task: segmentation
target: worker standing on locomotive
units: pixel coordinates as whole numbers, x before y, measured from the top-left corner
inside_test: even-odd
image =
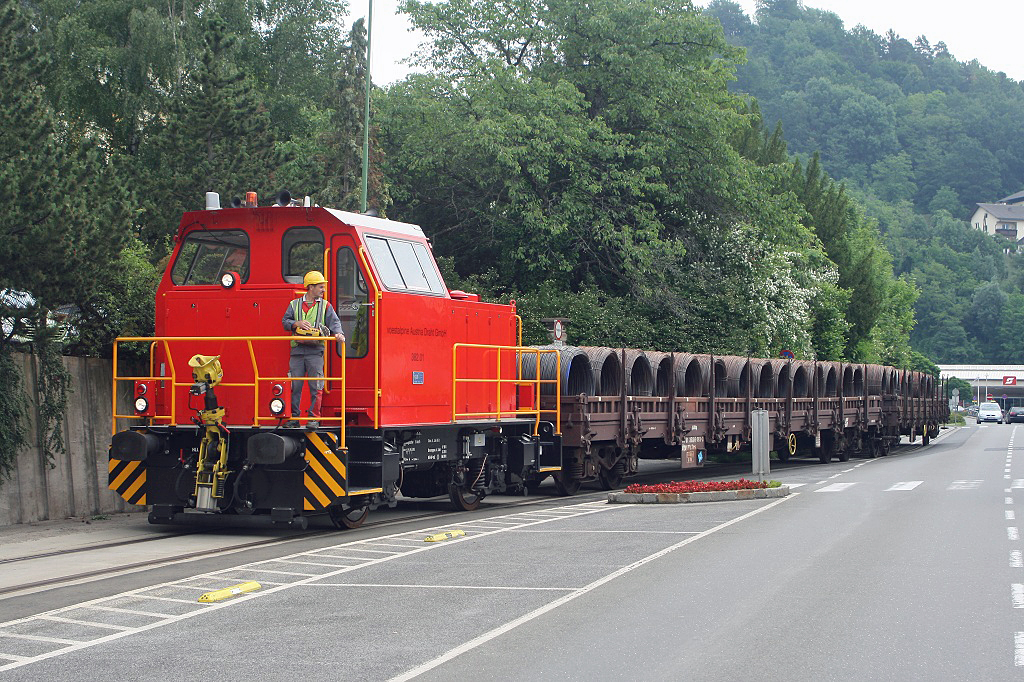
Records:
[[[322,272],[310,271],[305,275],[303,283],[307,291],[303,296],[290,302],[284,314],[282,322],[285,330],[293,333],[297,338],[291,342],[289,373],[290,377],[315,377],[321,380],[324,376],[325,352],[326,343],[316,338],[331,335],[340,343],[345,341],[340,319],[331,304],[324,299],[327,283]],[[284,426],[293,428],[299,426],[300,406],[302,384],[308,384],[310,397],[308,429],[319,428],[319,422],[323,381],[302,381],[292,380],[292,392],[291,419]]]

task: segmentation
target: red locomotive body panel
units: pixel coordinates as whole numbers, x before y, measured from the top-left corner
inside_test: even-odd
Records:
[[[515,346],[517,333],[515,307],[451,297],[435,265],[427,239],[417,226],[317,207],[261,207],[189,212],[183,215],[171,264],[157,290],[156,337],[192,337],[156,345],[154,373],[170,377],[170,362],[179,381],[176,389],[160,391],[157,413],[171,415],[170,394],[175,398],[173,423],[189,424],[194,412],[187,394],[188,360],[196,354],[221,356],[225,377],[217,391],[226,424],[274,424],[266,408],[274,385],[288,384],[288,340],[251,341],[252,354],[244,337],[288,336],[281,323],[288,303],[303,294],[301,279],[307,270],[322,270],[328,280],[327,299],[336,308],[347,337],[347,358],[341,358],[338,345],[328,342],[323,416],[341,417],[341,375],[347,376],[346,422],[351,426],[372,427],[445,424],[453,422],[453,395],[459,415],[515,412],[515,353],[504,352],[498,367],[497,351],[478,347],[460,349],[456,369],[453,365],[454,344]],[[454,372],[487,382],[461,384],[453,393]],[[224,287],[219,278],[230,271],[238,274],[236,284]],[[495,384],[499,373],[508,383]],[[256,373],[261,379],[253,396]]]

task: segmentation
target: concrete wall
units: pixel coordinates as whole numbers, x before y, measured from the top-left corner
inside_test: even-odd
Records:
[[[12,479],[0,483],[0,525],[5,525],[88,516],[119,511],[142,511],[144,507],[129,505],[107,488],[107,455],[111,432],[111,361],[102,359],[66,357],[62,359],[71,377],[71,389],[64,426],[66,454],[56,456],[52,468],[46,463],[39,444],[36,377],[38,359],[28,354],[15,353],[13,357],[22,370],[23,383],[29,397],[28,446],[18,453]],[[125,414],[130,396],[129,382],[122,382],[119,412]]]

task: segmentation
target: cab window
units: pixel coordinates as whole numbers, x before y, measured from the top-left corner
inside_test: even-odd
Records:
[[[240,274],[243,282],[249,278],[249,238],[243,230],[196,230],[189,233],[181,247],[171,271],[172,282],[177,285],[210,285],[219,283],[221,275],[227,272],[236,272]]]
[[[338,250],[336,281],[337,282],[335,308],[340,319],[346,339],[346,358],[361,358],[367,354],[368,345],[369,304],[366,283],[355,256],[351,249],[344,247]],[[335,344],[340,353],[341,344]]]
[[[367,235],[366,243],[383,284],[388,290],[440,295],[444,295],[445,290],[433,260],[424,244],[398,239]]]
[[[296,284],[301,284],[306,273],[312,270],[323,272],[324,268],[324,238],[322,232],[316,227],[294,227],[286,231],[282,239],[282,274],[285,281]]]

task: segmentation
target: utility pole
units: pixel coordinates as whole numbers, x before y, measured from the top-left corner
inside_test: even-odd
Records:
[[[367,195],[369,160],[368,154],[370,121],[371,62],[373,0],[368,0],[369,4],[368,10],[367,33],[366,64],[363,147],[362,152],[362,171],[360,212],[364,214],[367,210]]]

